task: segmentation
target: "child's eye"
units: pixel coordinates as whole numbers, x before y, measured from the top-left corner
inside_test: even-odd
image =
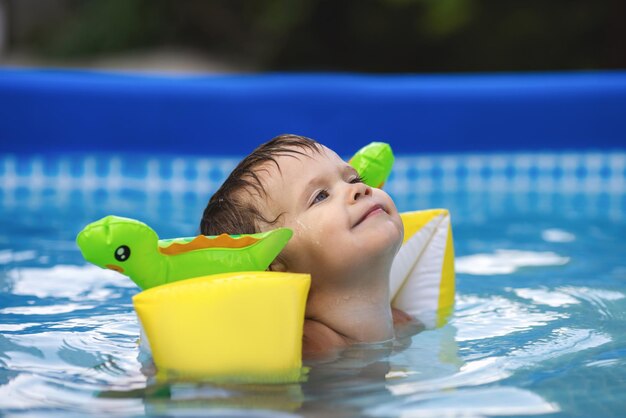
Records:
[[[359,175],[354,178],[350,180],[351,185],[352,184],[357,183],[363,183],[364,181],[363,177]]]
[[[324,190],[319,191],[313,200],[312,204],[315,204],[320,202],[324,200],[329,197],[329,195],[328,191]]]

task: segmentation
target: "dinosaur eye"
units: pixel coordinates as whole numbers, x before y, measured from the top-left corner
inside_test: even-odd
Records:
[[[121,262],[125,261],[130,257],[131,251],[129,247],[125,245],[123,245],[118,247],[115,251],[114,255],[115,259]]]

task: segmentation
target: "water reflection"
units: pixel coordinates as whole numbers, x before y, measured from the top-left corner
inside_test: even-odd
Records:
[[[446,393],[442,392],[433,394],[421,394],[409,396],[400,405],[382,405],[371,408],[367,411],[367,415],[383,417],[399,416],[404,417],[431,417],[435,416],[456,417],[508,416],[515,415],[533,415],[553,413],[560,410],[559,406],[546,400],[540,396],[530,391],[512,387],[497,387],[493,388],[456,390]]]
[[[457,341],[479,340],[505,336],[512,333],[534,329],[558,320],[569,318],[569,313],[536,309],[531,305],[520,303],[503,296],[480,297],[471,295],[457,297],[456,311],[452,322],[459,330],[457,337]]]
[[[12,281],[12,294],[17,295],[27,295],[42,298],[51,298],[66,299],[74,301],[97,301],[102,302],[121,296],[120,290],[126,288],[134,291],[137,287],[128,278],[110,270],[106,270],[92,265],[75,266],[71,265],[58,265],[48,268],[38,268],[28,267],[10,270],[6,277]]]
[[[460,257],[458,257],[455,263],[457,272],[462,273],[476,275],[485,275],[510,274],[524,267],[534,267],[557,266],[565,265],[569,262],[570,258],[560,256],[553,252],[540,252],[513,250],[498,249],[494,253],[476,254]]]
[[[255,385],[251,384],[228,384],[177,382],[164,383],[153,380],[146,387],[130,390],[106,390],[99,393],[100,399],[140,398],[144,400],[146,412],[150,414],[185,415],[202,414],[236,416],[243,414],[250,416],[265,416],[267,408],[288,416],[295,412],[300,416],[361,416],[374,404],[394,401],[399,394],[395,393],[390,383],[402,381],[408,376],[421,381],[431,382],[444,376],[453,376],[463,364],[458,355],[458,347],[454,339],[455,331],[452,326],[439,330],[429,331],[401,340],[378,344],[366,344],[356,345],[337,353],[332,357],[306,362],[311,369],[306,380],[298,384]]]

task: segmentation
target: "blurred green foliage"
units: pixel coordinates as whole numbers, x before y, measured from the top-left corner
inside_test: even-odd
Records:
[[[75,0],[66,2],[68,11],[62,18],[50,22],[29,37],[28,44],[42,53],[54,58],[73,58],[162,46],[184,46],[242,61],[259,70],[307,70],[391,72],[540,70],[626,68],[626,3],[622,0],[508,0],[191,0],[181,1],[159,0]]]

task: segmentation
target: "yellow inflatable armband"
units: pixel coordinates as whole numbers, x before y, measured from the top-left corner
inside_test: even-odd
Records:
[[[147,336],[160,377],[206,379],[222,381],[253,382],[289,382],[301,380],[302,374],[302,338],[305,306],[310,284],[310,276],[305,274],[266,272],[241,272],[220,274],[186,280],[156,287],[140,293],[133,298],[135,309]]]
[[[454,254],[452,231],[449,212],[445,209],[433,209],[420,211],[401,213],[404,226],[404,242],[392,265],[390,280],[390,291],[392,307],[399,309],[418,319],[428,328],[443,326],[453,311],[455,290]]]

